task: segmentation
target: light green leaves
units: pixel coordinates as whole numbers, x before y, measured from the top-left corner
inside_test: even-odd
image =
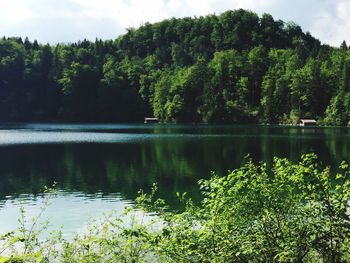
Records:
[[[140,190],[135,207],[126,209],[124,215],[107,215],[105,220],[88,228],[87,232],[70,240],[64,240],[60,234],[51,236],[48,241],[42,241],[37,238],[41,230],[36,228],[36,219],[32,223],[33,227],[29,229],[21,227],[19,232],[12,232],[0,237],[0,262],[52,262],[275,262],[348,262],[350,258],[350,220],[349,215],[350,181],[347,175],[348,164],[341,162],[341,171],[333,177],[330,168],[322,169],[315,154],[302,155],[300,162],[295,164],[286,159],[275,158],[271,168],[263,163],[256,165],[250,159],[242,167],[231,172],[228,176],[220,177],[214,174],[210,180],[200,180],[200,188],[204,198],[201,204],[195,204],[188,198],[186,193],[175,193],[183,205],[179,212],[168,210],[164,200],[156,199],[158,185],[153,185],[150,195]],[[19,221],[24,223],[26,210],[22,209],[22,216]],[[11,251],[11,258],[4,252]],[[154,216],[151,220],[147,219],[150,215]],[[125,221],[126,216],[130,221]]]

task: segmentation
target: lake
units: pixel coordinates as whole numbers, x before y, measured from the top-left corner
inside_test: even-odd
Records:
[[[248,153],[255,162],[262,161],[271,163],[273,156],[287,157],[296,163],[302,153],[316,152],[324,164],[335,166],[343,160],[350,161],[350,129],[342,127],[310,127],[238,125],[232,126],[210,125],[171,125],[151,124],[133,125],[101,124],[95,125],[85,124],[1,124],[0,132],[0,234],[18,227],[19,206],[24,205],[29,217],[35,216],[43,202],[43,188],[57,182],[57,193],[51,200],[51,204],[45,213],[52,223],[51,229],[57,229],[62,225],[64,234],[69,235],[77,231],[81,231],[89,220],[96,219],[112,209],[122,211],[124,207],[131,206],[139,188],[147,190],[156,182],[159,188],[159,196],[167,200],[172,208],[177,208],[175,193],[185,191],[196,200],[200,200],[197,184],[198,180],[210,177],[211,171],[223,175],[243,164]]]

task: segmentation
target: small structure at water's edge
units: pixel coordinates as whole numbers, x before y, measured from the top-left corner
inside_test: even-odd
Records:
[[[300,119],[299,124],[301,126],[316,126],[316,120],[312,119]]]
[[[144,119],[144,123],[158,123],[159,119],[158,121],[158,118],[145,117]]]

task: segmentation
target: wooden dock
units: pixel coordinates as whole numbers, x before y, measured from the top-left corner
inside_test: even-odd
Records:
[[[145,117],[144,120],[145,125],[147,123],[158,123],[159,122],[158,118],[149,117]]]
[[[316,126],[317,123],[316,120],[312,119],[301,119],[299,123],[300,126]]]

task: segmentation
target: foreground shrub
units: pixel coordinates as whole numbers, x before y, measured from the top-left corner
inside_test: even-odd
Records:
[[[178,194],[179,198],[184,204],[183,212],[169,212],[162,200],[153,200],[155,190],[149,195],[140,192],[136,207],[157,214],[157,220],[145,219],[150,214],[141,214],[139,210],[127,210],[128,225],[120,217],[112,216],[105,219],[102,224],[93,226],[83,235],[78,236],[73,240],[65,240],[60,236],[39,242],[31,237],[35,242],[32,246],[28,245],[31,240],[25,240],[26,236],[19,238],[13,233],[1,237],[3,244],[10,244],[11,249],[1,249],[2,255],[0,262],[79,262],[294,262],[350,262],[350,220],[349,216],[350,182],[347,164],[342,163],[336,173],[331,173],[329,168],[322,169],[315,154],[303,155],[299,164],[292,164],[286,159],[275,158],[271,169],[263,164],[256,165],[250,160],[242,167],[230,173],[225,178],[213,175],[212,179],[200,181],[200,187],[204,198],[200,205],[193,204],[185,195]],[[23,243],[30,247],[28,251],[13,249],[19,247],[19,243]]]

